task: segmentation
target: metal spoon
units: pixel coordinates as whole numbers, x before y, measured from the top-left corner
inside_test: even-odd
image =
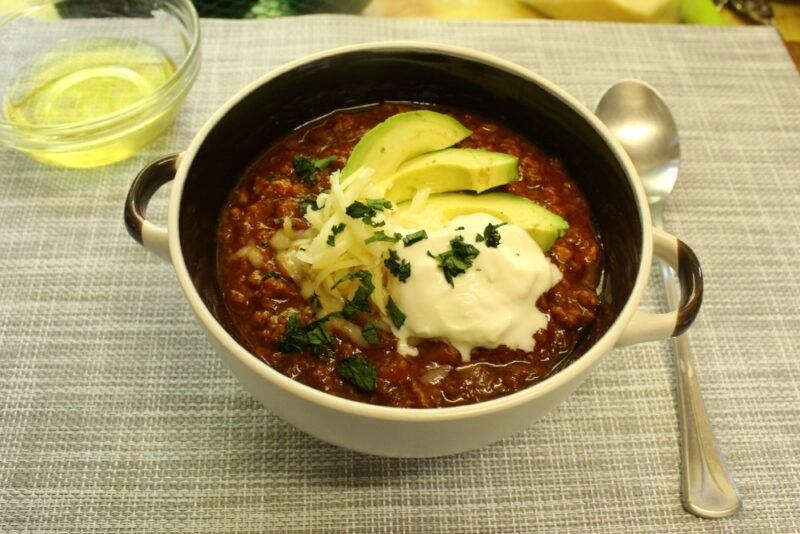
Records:
[[[654,226],[663,229],[663,207],[677,180],[680,156],[679,137],[676,124],[666,104],[658,92],[648,84],[638,80],[624,80],[610,87],[601,98],[597,106],[596,115],[606,124],[628,153],[640,176],[648,197]],[[692,514],[707,518],[720,518],[732,515],[740,509],[741,501],[735,481],[716,443],[702,399],[686,335],[673,339],[677,379],[680,429],[681,433],[682,491],[684,508]],[[678,285],[675,272],[662,262],[660,268],[666,291],[668,305],[673,309],[678,305]]]

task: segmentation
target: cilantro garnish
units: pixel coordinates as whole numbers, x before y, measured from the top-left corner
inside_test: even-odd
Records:
[[[261,280],[262,282],[268,279],[272,278],[276,279],[280,279],[281,277],[280,273],[276,271],[272,270],[267,272],[262,275]]]
[[[408,247],[422,240],[427,239],[427,234],[424,229],[404,236],[402,240],[405,247]]]
[[[371,273],[366,270],[360,270],[358,271],[350,272],[341,277],[330,289],[334,289],[344,282],[358,278],[363,281],[369,281],[371,284]]]
[[[363,270],[349,273],[338,280],[332,287],[332,289],[336,287],[344,281],[351,280],[358,278],[361,283],[352,298],[345,301],[344,305],[341,311],[343,317],[349,319],[361,312],[369,311],[369,298],[375,288],[372,279],[372,275],[369,271]]]
[[[485,242],[487,247],[496,248],[501,242],[501,236],[497,229],[507,224],[508,223],[493,224],[489,223],[486,227],[483,234],[476,234],[476,242]]]
[[[315,311],[318,311],[321,307],[321,302],[319,297],[316,293],[312,293],[311,297],[308,300],[309,303]]]
[[[372,344],[378,344],[380,340],[378,330],[373,323],[365,323],[361,330],[363,336],[367,343]]]
[[[298,325],[299,314],[294,313],[289,316],[287,325],[283,336],[278,345],[280,350],[286,352],[291,352],[295,351],[300,352],[307,351],[319,358],[324,359],[329,351],[334,347],[334,340],[325,324],[327,317],[304,325]]]
[[[390,250],[388,258],[384,262],[384,264],[391,274],[398,278],[399,281],[404,283],[411,275],[411,266],[409,262],[399,257],[398,253],[394,250]]]
[[[379,211],[386,209],[391,209],[392,205],[390,201],[382,199],[367,199],[366,204],[360,201],[355,201],[346,208],[346,214],[355,219],[361,219],[364,223],[374,227],[384,226],[385,222],[377,222],[373,220]]]
[[[397,329],[401,328],[405,321],[406,317],[404,313],[398,308],[390,296],[386,305],[386,310],[392,322]]]
[[[346,214],[351,217],[355,219],[360,219],[371,215],[375,215],[375,210],[371,208],[365,204],[359,201],[355,201],[346,208]]]
[[[327,241],[326,241],[329,246],[335,246],[335,239],[337,235],[344,231],[346,226],[343,222],[333,226],[331,230],[331,234],[327,237]]]
[[[392,209],[392,204],[389,200],[381,199],[367,199],[366,203],[369,208],[379,211],[383,211],[385,209]]]
[[[394,236],[390,236],[386,235],[384,231],[380,231],[374,232],[372,236],[363,241],[367,244],[375,242],[386,242],[395,243],[401,239],[401,235],[399,233],[395,233]]]
[[[450,241],[451,250],[445,252],[438,255],[434,255],[428,250],[428,256],[436,260],[443,272],[446,280],[450,285],[454,287],[453,278],[459,275],[465,273],[479,253],[478,249],[472,245],[465,242],[463,236],[458,236]]]
[[[460,231],[465,229],[464,225],[459,227],[455,228],[455,231]]]
[[[312,195],[300,201],[299,206],[301,212],[305,214],[310,208],[313,211],[317,211],[322,208],[320,208],[317,203],[317,197]]]
[[[293,169],[302,182],[312,185],[317,183],[316,173],[320,170],[327,168],[331,163],[337,159],[336,155],[319,159],[315,159],[305,156],[299,155],[295,155],[293,159]]]
[[[374,366],[366,359],[359,357],[343,358],[336,366],[337,374],[346,382],[350,384],[360,391],[367,393],[371,393],[375,391],[375,385],[377,377],[377,372]]]

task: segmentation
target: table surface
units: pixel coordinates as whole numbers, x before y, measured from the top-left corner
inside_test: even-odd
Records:
[[[543,530],[570,532],[797,531],[800,527],[800,268],[800,80],[775,31],[765,28],[712,28],[573,23],[552,21],[488,22],[404,21],[328,16],[259,21],[204,21],[203,70],[175,125],[143,154],[113,166],[84,172],[45,168],[12,151],[0,150],[0,384],[0,530],[253,531],[257,530],[519,532]],[[324,444],[284,424],[245,393],[218,360],[185,302],[171,269],[130,241],[122,226],[122,201],[134,173],[156,155],[184,148],[211,112],[247,82],[288,60],[342,44],[386,39],[417,39],[455,43],[498,54],[552,79],[592,107],[605,87],[623,77],[639,77],[660,88],[674,111],[682,136],[682,172],[666,214],[667,228],[694,246],[706,273],[706,300],[690,336],[707,406],[746,501],[736,518],[708,522],[685,514],[680,504],[673,365],[667,343],[646,344],[613,351],[572,398],[524,433],[478,451],[440,459],[405,460],[368,457]],[[654,282],[646,301],[652,309],[663,305]],[[166,194],[160,191],[154,212],[163,221]]]

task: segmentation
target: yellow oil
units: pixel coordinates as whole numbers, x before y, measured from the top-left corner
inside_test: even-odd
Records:
[[[82,128],[77,124],[109,118],[134,106],[162,86],[175,71],[175,65],[163,50],[144,41],[101,37],[90,37],[67,42],[47,51],[19,73],[9,86],[4,96],[3,110],[6,120],[21,125],[56,127],[75,126],[77,133],[66,133],[60,138],[47,137],[37,141],[34,133],[30,141],[47,144],[47,148],[28,150],[29,155],[46,162],[69,167],[92,167],[111,163],[128,157],[158,136],[170,123],[176,111],[174,107],[149,113],[138,113],[122,122],[110,120],[107,128],[90,127]]]

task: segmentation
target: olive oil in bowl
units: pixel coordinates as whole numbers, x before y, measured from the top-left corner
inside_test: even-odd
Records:
[[[152,98],[176,71],[175,63],[161,49],[145,41],[104,37],[87,37],[62,43],[46,51],[18,73],[6,89],[3,100],[3,119],[25,131],[29,148],[24,150],[32,157],[53,164],[70,167],[92,167],[112,163],[132,155],[156,137],[171,123],[181,98],[174,97],[165,101]]]

